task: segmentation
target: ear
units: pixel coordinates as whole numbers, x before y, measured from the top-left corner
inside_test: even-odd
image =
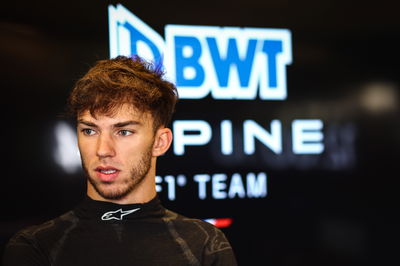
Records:
[[[156,157],[163,155],[169,148],[172,142],[172,131],[168,128],[159,128],[156,133],[155,136],[155,140],[153,146],[153,151],[152,155]]]

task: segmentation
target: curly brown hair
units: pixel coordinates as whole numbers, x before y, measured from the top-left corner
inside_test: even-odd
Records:
[[[138,56],[129,57],[121,56],[116,57],[116,58],[98,61],[82,78],[77,81],[68,99],[68,105],[69,113],[76,119],[83,111],[89,111],[92,116],[96,117],[97,114],[101,114],[112,115],[114,111],[123,104],[127,103],[132,105],[136,109],[142,113],[149,112],[152,116],[154,120],[153,127],[155,131],[161,126],[167,126],[171,119],[178,97],[177,89],[174,85],[163,78],[163,73],[160,66],[155,66],[145,61]]]

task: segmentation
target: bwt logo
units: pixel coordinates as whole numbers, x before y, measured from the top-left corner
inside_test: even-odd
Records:
[[[286,29],[247,28],[206,26],[165,25],[165,41],[161,36],[122,5],[119,4],[115,6],[109,5],[110,58],[120,55],[130,56],[136,54],[148,60],[158,63],[162,62],[166,71],[167,78],[176,84],[181,99],[200,99],[210,95],[215,99],[230,99],[251,100],[257,98],[257,92],[261,100],[283,100],[287,98],[286,66],[292,63],[291,32]]]

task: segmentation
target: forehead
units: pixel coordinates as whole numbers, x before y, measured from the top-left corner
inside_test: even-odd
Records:
[[[150,113],[141,111],[129,104],[123,104],[114,108],[110,112],[104,113],[100,112],[96,112],[92,115],[89,110],[85,110],[78,115],[77,120],[84,120],[110,122],[110,123],[115,122],[132,121],[136,121],[142,124],[153,124],[153,119]]]

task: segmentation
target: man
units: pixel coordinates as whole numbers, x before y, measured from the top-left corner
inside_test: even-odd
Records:
[[[162,207],[155,191],[156,159],[167,151],[172,141],[172,132],[167,126],[174,110],[177,99],[177,94],[175,86],[163,79],[161,71],[137,57],[130,58],[121,56],[114,59],[98,61],[76,84],[69,98],[69,107],[77,122],[78,143],[84,170],[87,176],[87,196],[80,205],[73,210],[55,219],[41,225],[30,227],[18,233],[9,241],[4,254],[4,266],[34,265],[71,266],[93,265],[236,265],[232,248],[222,232],[210,224],[200,220],[186,218]]]

